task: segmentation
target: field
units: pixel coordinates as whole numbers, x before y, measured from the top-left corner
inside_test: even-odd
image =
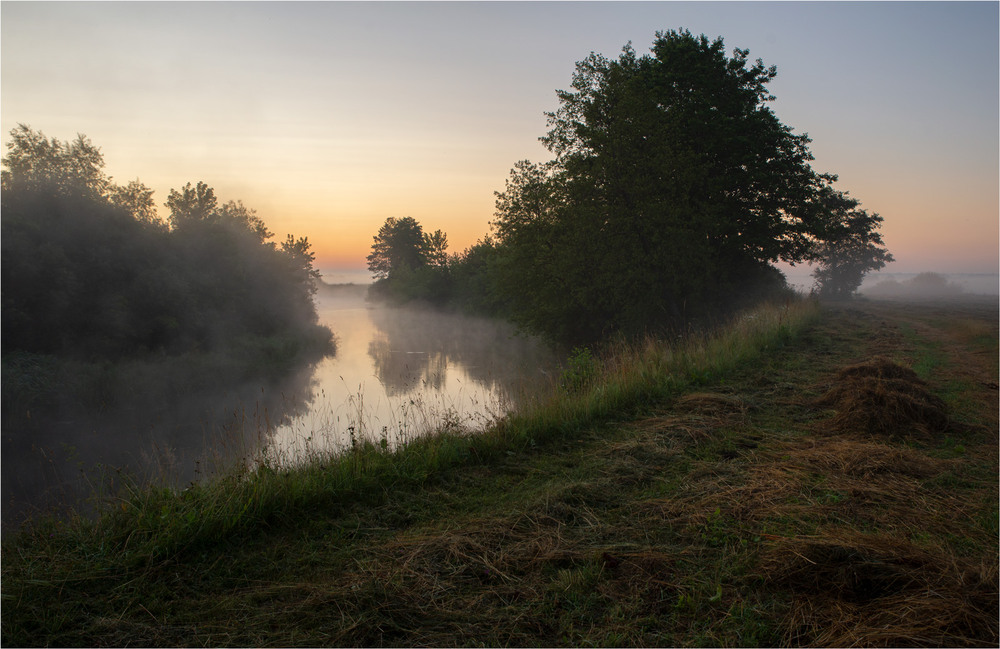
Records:
[[[40,522],[3,546],[2,635],[3,645],[432,646],[998,646],[998,305],[993,299],[935,303],[857,301],[822,305],[770,325],[766,336],[707,340],[694,350],[624,352],[599,367],[581,360],[573,393],[500,426],[481,440],[455,432],[393,455],[372,448],[289,475],[248,474],[189,494],[137,493],[113,505],[101,522]]]

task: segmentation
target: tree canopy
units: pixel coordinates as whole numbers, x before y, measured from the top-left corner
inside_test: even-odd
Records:
[[[823,295],[853,294],[865,274],[892,261],[878,231],[883,219],[860,208],[859,202],[833,187],[837,176],[813,170],[809,136],[782,123],[770,107],[774,99],[768,88],[778,70],[738,48],[727,54],[723,41],[681,31],[658,32],[649,53],[641,56],[628,43],[616,60],[595,53],[577,63],[569,90],[557,90],[558,108],[547,114],[549,131],[540,139],[554,157],[546,162],[517,161],[497,198],[490,234],[466,251],[443,262],[413,219],[389,219],[375,238],[369,266],[381,284],[390,283],[397,297],[450,300],[464,307],[511,319],[525,328],[566,344],[592,343],[608,335],[634,336],[677,328],[723,316],[748,304],[789,291],[774,262],[819,263],[815,275]]]
[[[442,304],[450,299],[450,279],[447,235],[439,229],[431,233],[423,231],[423,226],[412,217],[395,218],[389,216],[373,239],[372,251],[367,258],[369,268],[376,280],[369,292],[370,296],[404,301],[417,299]]]
[[[331,332],[318,324],[312,297],[317,277],[307,238],[290,236],[278,247],[258,214],[237,200],[218,205],[213,189],[202,182],[171,191],[166,204],[170,211],[169,221],[158,218],[151,191],[136,179],[121,187],[103,174],[103,154],[81,134],[73,143],[60,142],[22,125],[12,131],[2,177],[2,321],[4,350],[80,358],[92,361],[227,349],[249,358],[283,340],[287,350],[329,347]]]
[[[422,226],[412,217],[397,218],[389,216],[375,236],[371,252],[367,258],[369,269],[376,279],[386,279],[405,270],[412,271],[425,265],[426,259],[425,239]]]
[[[808,137],[781,123],[771,109],[767,85],[778,73],[759,59],[751,63],[748,51],[737,49],[727,57],[722,39],[711,40],[685,31],[658,32],[650,54],[638,56],[629,44],[615,61],[593,53],[577,65],[570,90],[557,91],[560,107],[548,114],[549,133],[540,139],[556,157],[546,164],[518,163],[497,199],[493,228],[500,252],[498,289],[518,322],[549,337],[574,342],[593,340],[612,332],[635,334],[719,313],[783,287],[783,278],[770,264],[779,260],[795,263],[816,259],[845,240],[830,223],[840,218],[829,210],[830,186],[836,177],[813,171]],[[854,226],[870,232],[879,221],[854,219]],[[881,239],[867,239],[878,251]]]

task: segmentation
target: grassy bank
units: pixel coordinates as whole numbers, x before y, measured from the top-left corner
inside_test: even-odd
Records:
[[[41,522],[3,545],[2,641],[8,645],[156,644],[161,645],[569,645],[996,644],[997,506],[996,309],[940,318],[927,308],[875,304],[823,309],[801,303],[758,311],[711,337],[676,346],[654,341],[595,362],[581,355],[569,388],[477,435],[451,430],[390,453],[369,443],[340,458],[320,458],[292,472],[265,465],[183,493],[138,489],[123,495],[99,521]],[[869,419],[845,416],[867,399],[877,401]],[[884,362],[865,365],[877,353]]]

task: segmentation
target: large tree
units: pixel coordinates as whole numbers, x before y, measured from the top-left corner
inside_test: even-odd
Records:
[[[50,138],[24,124],[20,124],[9,132],[10,139],[7,143],[8,154],[0,161],[4,167],[0,174],[0,185],[6,195],[42,194],[77,200],[81,199],[111,204],[124,210],[138,221],[163,228],[164,224],[158,217],[152,196],[153,191],[137,179],[122,186],[117,185],[103,171],[105,164],[101,149],[80,133],[74,141],[61,141],[56,138]]]
[[[685,31],[658,32],[650,54],[638,56],[628,44],[616,61],[594,54],[577,64],[570,91],[557,91],[560,107],[548,114],[550,130],[541,140],[556,157],[545,165],[518,164],[504,192],[498,193],[494,230],[503,254],[500,290],[513,306],[515,319],[552,337],[570,341],[593,340],[609,332],[639,333],[714,313],[784,284],[770,263],[780,260],[799,262],[813,257],[816,235],[829,215],[819,208],[816,196],[835,179],[812,170],[808,138],[781,123],[771,109],[768,85],[777,72],[739,48],[727,57],[722,39],[711,40]]]

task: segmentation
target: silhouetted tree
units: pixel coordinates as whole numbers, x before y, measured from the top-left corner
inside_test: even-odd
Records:
[[[519,162],[496,201],[497,289],[517,322],[535,331],[566,342],[588,342],[611,332],[636,334],[715,314],[784,289],[784,278],[770,265],[777,260],[796,262],[810,259],[831,215],[817,206],[816,196],[836,178],[812,170],[808,136],[795,134],[772,113],[768,86],[777,69],[749,60],[749,51],[737,49],[727,57],[721,37],[713,41],[686,31],[658,32],[650,54],[638,56],[629,44],[615,61],[593,53],[577,65],[570,90],[557,91],[560,107],[548,114],[550,131],[541,140],[556,157],[545,165]]]
[[[447,250],[448,245],[447,240],[447,235],[439,229],[432,233],[425,233],[423,239],[423,254],[426,264],[436,267],[446,267],[448,259]]]
[[[217,202],[213,189],[203,182],[199,181],[193,188],[190,182],[179,190],[171,189],[165,205],[170,211],[169,220],[171,227],[175,229],[183,227],[186,223],[198,221],[211,221],[216,214]]]
[[[9,133],[11,140],[7,143],[8,153],[1,161],[5,168],[0,173],[3,191],[27,193],[38,192],[67,197],[109,202],[124,209],[137,220],[159,226],[163,225],[158,216],[152,197],[153,191],[136,179],[123,186],[118,186],[102,171],[105,165],[102,152],[86,136],[78,134],[76,140],[63,142],[55,138],[48,139],[41,131],[35,131],[26,125],[20,124]]]
[[[241,201],[229,201],[216,210],[215,216],[221,220],[236,223],[253,233],[263,242],[271,238],[274,234],[269,231],[266,225],[253,209],[245,207]],[[304,244],[305,248],[310,247],[304,238],[299,246]],[[312,262],[312,256],[308,261]]]
[[[495,316],[506,316],[510,308],[499,296],[496,289],[498,283],[497,276],[499,265],[499,251],[493,238],[487,235],[461,253],[450,256],[448,264],[449,275],[451,282],[451,300],[454,305],[464,310],[474,313]]]
[[[55,138],[49,139],[40,131],[36,132],[26,125],[20,124],[9,133],[11,140],[7,143],[8,155],[1,160],[6,168],[0,173],[4,192],[16,188],[24,190],[42,190],[63,195],[82,194],[92,197],[100,197],[106,194],[110,181],[103,172],[104,160],[99,148],[95,147],[89,139],[79,134],[74,142],[62,142]]]
[[[839,298],[848,297],[856,292],[868,272],[878,270],[894,260],[892,256],[885,248],[882,237],[878,231],[883,220],[878,214],[870,214],[865,210],[859,208],[860,202],[844,193],[827,188],[820,194],[819,202],[826,215],[826,229],[814,252],[818,265],[813,272],[817,292],[823,296]]]
[[[113,186],[109,192],[109,199],[111,203],[127,210],[136,220],[159,227],[165,227],[166,223],[159,218],[153,197],[153,190],[136,179],[123,186]]]
[[[424,265],[426,261],[424,250],[425,241],[422,226],[412,217],[397,218],[389,216],[373,239],[372,251],[367,258],[369,269],[376,279],[386,279],[403,269],[414,270]]]
[[[3,170],[2,213],[2,341],[4,352],[39,354],[94,362],[200,351],[234,352],[249,365],[264,355],[273,363],[287,362],[304,349],[327,349],[331,332],[318,325],[312,295],[317,277],[308,240],[291,236],[279,247],[267,239],[273,236],[253,210],[234,200],[219,207],[213,189],[202,182],[172,191],[166,205],[171,209],[171,230],[156,215],[151,190],[136,180],[120,188],[103,176],[101,152],[82,135],[72,144],[51,140],[23,125],[12,131]]]

